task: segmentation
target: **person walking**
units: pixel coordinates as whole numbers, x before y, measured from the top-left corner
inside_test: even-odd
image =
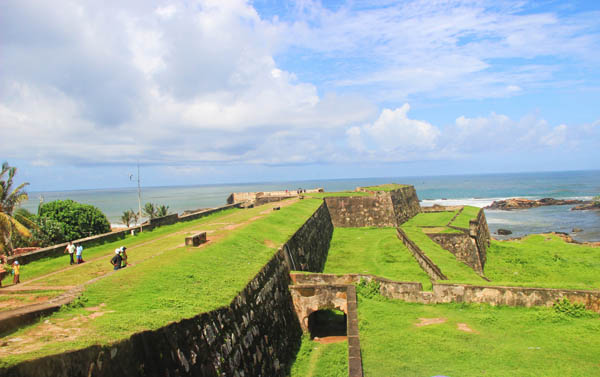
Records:
[[[122,247],[121,248],[121,252],[120,254],[122,259],[122,263],[121,268],[125,268],[127,265],[127,259],[128,257],[126,251],[127,248],[124,246]]]
[[[20,283],[20,267],[19,262],[15,260],[13,264],[13,272],[14,276],[13,280],[13,284],[15,284],[15,285]]]
[[[76,252],[77,264],[85,263],[84,262],[84,260],[82,258],[82,256],[83,246],[79,245],[78,244],[76,248]]]
[[[114,270],[117,270],[121,268],[122,259],[121,254],[121,248],[117,248],[115,251],[115,255],[111,258],[111,263],[114,267]]]
[[[72,241],[70,241],[68,245],[67,245],[65,249],[65,253],[67,253],[68,251],[70,258],[70,263],[72,266],[75,262],[74,261],[74,254],[76,250],[76,248]]]
[[[8,264],[8,258],[4,255],[0,255],[0,289],[2,286],[2,280],[6,274],[9,269],[10,271],[10,267]]]

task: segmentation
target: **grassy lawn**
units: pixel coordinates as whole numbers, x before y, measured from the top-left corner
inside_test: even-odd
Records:
[[[447,376],[451,377],[486,376],[500,377],[505,376],[600,376],[600,319],[597,314],[582,318],[571,318],[545,307],[528,308],[454,304],[426,305],[407,303],[378,297],[370,299],[359,296],[358,313],[363,366],[366,376]],[[422,319],[439,319],[440,323],[417,327]]]
[[[0,366],[7,366],[27,359],[74,349],[93,344],[105,344],[122,339],[138,331],[158,328],[174,321],[189,317],[227,305],[245,286],[274,254],[276,247],[284,243],[321,204],[321,200],[304,200],[268,213],[265,217],[231,231],[223,239],[200,248],[188,248],[179,245],[145,262],[122,270],[88,286],[80,299],[48,318],[50,322],[58,324],[73,323],[75,319],[90,316],[89,308],[101,307],[102,315],[79,322],[79,329],[83,335],[74,340],[45,343],[33,352],[2,357]],[[16,331],[11,337],[25,337],[41,323]],[[167,245],[159,245],[158,250]]]
[[[323,344],[310,340],[310,336],[303,336],[301,347],[292,366],[290,377],[344,377],[348,376],[348,346],[347,341],[337,343]]]
[[[448,224],[456,214],[459,211],[443,211],[445,212],[440,212],[420,213],[415,216],[406,222],[401,226],[406,227],[420,227],[424,226],[433,227],[444,227],[448,225]]]
[[[600,248],[574,244],[565,242],[559,237],[552,235],[532,235],[522,240],[502,241],[492,240],[491,246],[488,250],[485,271],[486,276],[491,279],[493,285],[510,285],[573,289],[600,289]]]
[[[401,184],[397,184],[391,183],[393,184],[385,184],[374,186],[361,187],[361,188],[372,191],[383,191],[387,192],[399,189],[405,187],[409,186],[407,185]]]
[[[481,209],[477,207],[469,206],[464,206],[462,211],[450,225],[462,228],[469,229],[469,223],[471,219],[476,219],[478,214]]]
[[[425,289],[431,289],[431,283],[412,255],[397,237],[395,228],[335,228],[332,239],[328,256],[324,270],[324,273],[340,274],[357,273],[371,274],[397,281],[420,281]]]
[[[333,192],[313,193],[309,193],[304,195],[308,197],[323,199],[321,198],[332,197],[338,197],[359,196],[370,196],[373,194],[366,192],[348,191],[345,191],[341,192]]]
[[[84,249],[83,254],[84,260],[90,260],[103,255],[112,255],[112,253],[118,246],[125,246],[130,249],[148,241],[177,232],[185,231],[193,228],[200,224],[205,224],[214,221],[219,218],[228,217],[235,221],[239,218],[246,218],[250,216],[258,214],[259,209],[255,210],[244,210],[233,208],[207,216],[197,220],[160,227],[150,231],[145,231],[134,236],[128,235],[124,239]],[[69,267],[69,257],[67,253],[59,257],[48,257],[23,265],[20,272],[22,282],[53,272]],[[11,282],[13,277],[6,277],[3,281],[3,286]],[[79,269],[85,269],[92,268],[84,264],[76,267]],[[108,265],[107,261],[101,262]],[[74,283],[69,285],[78,284]]]
[[[481,284],[485,282],[475,271],[462,262],[456,259],[452,253],[444,249],[425,234],[421,228],[413,226],[407,226],[405,222],[402,228],[410,239],[417,244],[420,248],[441,270],[448,279],[455,282],[459,282],[477,284]]]

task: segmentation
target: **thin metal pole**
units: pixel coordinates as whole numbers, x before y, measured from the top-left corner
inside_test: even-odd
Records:
[[[139,162],[138,160],[137,167],[137,173],[138,193],[138,197],[139,215],[138,213],[140,224],[140,232],[142,232],[143,231],[142,226],[142,219],[141,200],[141,194],[140,177],[140,173]]]

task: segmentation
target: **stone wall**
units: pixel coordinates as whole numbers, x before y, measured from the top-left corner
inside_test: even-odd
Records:
[[[522,306],[528,307],[535,306],[551,306],[558,300],[566,298],[573,303],[583,303],[588,310],[600,312],[600,291],[572,290],[537,288],[496,286],[476,286],[460,284],[447,284],[433,283],[433,292],[436,303],[462,302],[475,303],[485,303],[493,305]]]
[[[307,221],[303,225],[282,247],[288,265],[290,270],[303,271],[319,272],[323,270],[327,257],[334,227],[329,212],[324,202]]]
[[[390,195],[382,192],[369,196],[328,197],[325,199],[334,227],[392,227],[396,226],[396,217],[394,212]]]
[[[391,191],[379,191],[373,192],[371,196],[361,196],[331,197],[325,198],[334,226],[339,227],[395,227],[403,223],[420,212],[420,207],[418,198],[415,190],[413,186],[407,186]]]
[[[479,274],[483,274],[483,267],[480,260],[480,255],[478,251],[475,239],[464,233],[429,233],[428,237],[445,249],[454,254],[456,258],[469,266]]]
[[[409,239],[405,232],[401,228],[397,228],[397,235],[398,237],[413,255],[421,267],[428,275],[432,280],[447,280],[447,278],[436,264],[428,258],[425,254],[413,241]]]
[[[405,186],[389,192],[396,219],[396,226],[400,225],[416,215],[416,214],[420,213],[421,209],[416,191],[413,186]]]
[[[478,286],[462,284],[450,284],[434,282],[432,291],[422,291],[422,283],[414,282],[398,282],[371,275],[357,274],[341,275],[319,274],[291,274],[292,282],[299,284],[346,284],[355,283],[363,279],[370,281],[375,280],[380,283],[380,293],[388,298],[399,299],[409,302],[428,304],[460,302],[471,303],[484,303],[492,305],[521,306],[527,307],[538,306],[551,306],[557,301],[565,298],[573,303],[584,303],[587,309],[600,313],[600,291],[582,290],[571,290],[527,287],[487,286]]]
[[[179,217],[177,213],[173,214],[155,218],[149,220],[149,226],[152,228],[167,225],[171,225],[176,223],[179,221]]]
[[[486,218],[483,209],[481,209],[478,214],[476,220],[471,220],[469,226],[469,232],[470,236],[474,238],[479,252],[480,262],[483,271],[487,258],[487,249],[490,245],[490,240],[491,238]]]

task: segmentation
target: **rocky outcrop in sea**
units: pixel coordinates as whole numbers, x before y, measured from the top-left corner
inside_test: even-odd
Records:
[[[524,209],[538,207],[542,206],[561,205],[578,205],[589,204],[590,202],[580,200],[570,199],[563,199],[545,198],[537,200],[533,200],[521,198],[513,198],[510,199],[495,201],[490,205],[484,208],[487,209],[512,210],[517,209]]]

